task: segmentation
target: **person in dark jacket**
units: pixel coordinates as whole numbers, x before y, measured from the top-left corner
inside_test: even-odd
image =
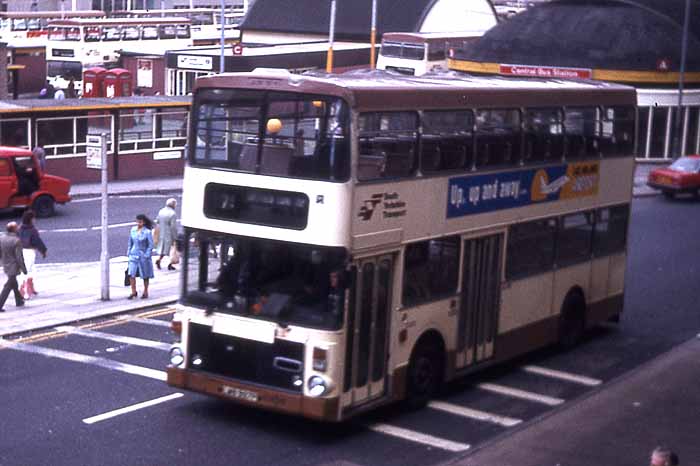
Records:
[[[15,302],[16,307],[20,307],[24,306],[24,300],[19,291],[17,279],[17,275],[21,273],[26,273],[26,269],[23,258],[21,242],[17,235],[17,231],[18,227],[16,222],[9,222],[6,227],[6,233],[0,239],[0,258],[2,262],[4,272],[7,276],[7,280],[0,294],[0,312],[4,312],[4,305],[9,295],[10,291],[14,292]]]
[[[19,237],[22,244],[24,261],[27,273],[22,276],[20,291],[25,299],[29,299],[38,294],[35,289],[33,272],[37,251],[45,258],[47,253],[47,249],[39,234],[37,229],[34,224],[35,213],[31,210],[26,210],[23,215],[22,219],[22,223],[19,229]]]

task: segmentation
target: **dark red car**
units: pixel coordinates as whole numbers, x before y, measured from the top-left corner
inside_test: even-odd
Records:
[[[660,189],[665,196],[670,197],[683,193],[690,193],[700,197],[700,155],[692,155],[690,156],[680,157],[667,167],[655,169],[649,173],[647,183],[652,188]]]
[[[38,159],[30,150],[14,147],[0,146],[0,209],[13,208],[24,208],[31,207],[39,217],[47,217],[54,214],[56,203],[63,204],[71,200],[69,193],[71,185],[69,180],[58,176],[48,175],[41,169]]]

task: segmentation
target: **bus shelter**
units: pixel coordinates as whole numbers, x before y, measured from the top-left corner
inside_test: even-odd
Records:
[[[99,181],[99,171],[86,168],[86,138],[88,134],[108,133],[109,168],[109,179],[135,179],[159,176],[177,176],[182,174],[190,103],[190,97],[144,96],[135,97],[93,98],[58,100],[46,100],[32,99],[20,101],[0,101],[0,145],[30,148],[41,146],[45,149],[47,170],[51,173],[68,178],[74,183]]]

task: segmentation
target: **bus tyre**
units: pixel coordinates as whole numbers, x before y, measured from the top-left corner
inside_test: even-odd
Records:
[[[585,332],[585,315],[586,307],[584,298],[580,293],[572,292],[567,295],[562,306],[559,327],[559,345],[565,349],[570,349],[580,342]]]
[[[439,346],[429,341],[422,341],[415,347],[408,366],[407,383],[407,399],[408,405],[412,408],[419,408],[424,407],[431,398],[438,393],[442,383],[443,369],[443,361],[442,352]]]
[[[38,217],[43,218],[52,216],[55,212],[55,203],[53,199],[48,195],[40,195],[33,203],[32,208]]]
[[[669,199],[673,199],[675,197],[673,192],[668,190],[667,190],[662,191],[662,192],[665,198]]]

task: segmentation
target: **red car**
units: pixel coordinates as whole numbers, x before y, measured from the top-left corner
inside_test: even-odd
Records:
[[[0,146],[0,209],[13,208],[24,208],[31,207],[39,218],[54,215],[56,203],[63,204],[71,200],[69,193],[71,185],[69,180],[58,176],[48,175],[41,169],[38,159],[30,150],[14,147]]]
[[[667,167],[655,169],[649,173],[647,183],[650,187],[661,190],[664,195],[668,197],[672,197],[681,193],[691,193],[700,197],[700,155],[692,155],[690,156],[680,157]]]

